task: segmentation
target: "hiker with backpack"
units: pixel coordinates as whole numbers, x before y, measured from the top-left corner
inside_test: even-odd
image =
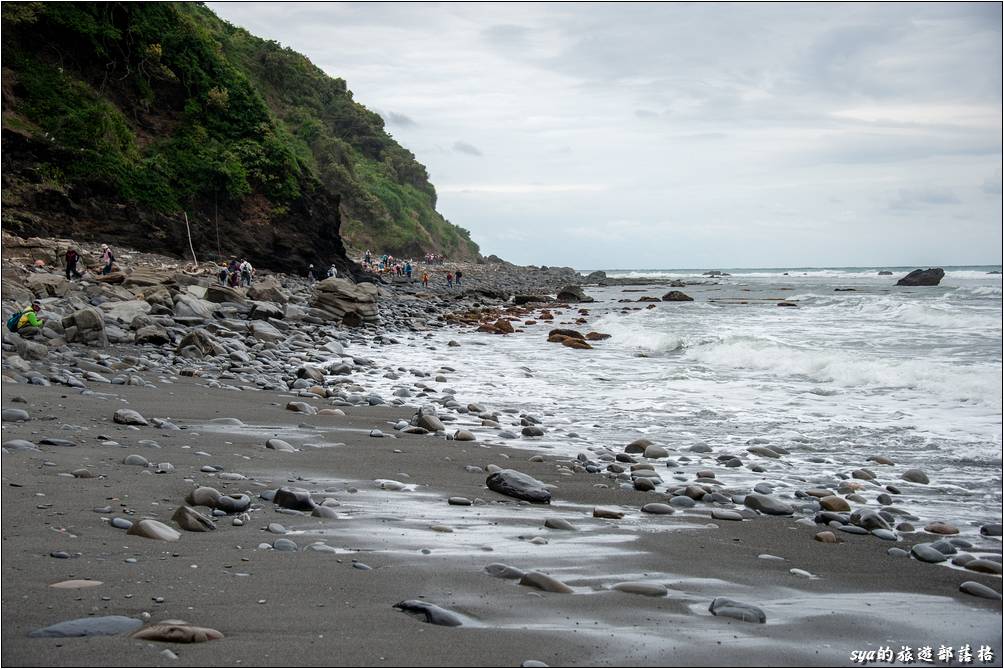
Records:
[[[9,331],[16,333],[24,337],[31,337],[38,333],[44,325],[44,321],[37,318],[37,314],[41,311],[41,306],[37,299],[31,305],[22,310],[14,312],[7,320],[6,324]]]
[[[115,258],[110,248],[107,244],[102,244],[102,253],[101,258],[104,265],[102,271],[102,275],[107,275],[111,273],[113,269],[113,265]]]
[[[240,270],[242,286],[251,287],[254,274],[254,268],[247,260],[242,258],[242,260],[239,266]]]
[[[82,274],[77,270],[77,264],[80,259],[78,252],[73,247],[67,249],[65,256],[66,267],[65,269],[66,279],[71,281],[71,278],[82,278]]]

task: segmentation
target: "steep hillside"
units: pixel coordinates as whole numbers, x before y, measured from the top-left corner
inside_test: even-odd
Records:
[[[435,211],[436,195],[424,167],[385,132],[382,119],[355,101],[343,80],[330,78],[303,56],[230,25],[198,3],[3,3],[3,225],[18,234],[117,240],[141,249],[186,254],[188,243],[182,212],[187,212],[197,253],[204,259],[243,253],[262,266],[296,269],[308,262],[346,264],[342,241],[405,255],[433,249],[458,259],[477,258],[477,248],[466,231],[451,224]]]

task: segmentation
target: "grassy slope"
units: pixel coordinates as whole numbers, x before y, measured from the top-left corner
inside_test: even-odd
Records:
[[[341,202],[342,236],[351,244],[402,253],[437,250],[458,258],[475,256],[478,250],[466,231],[448,223],[435,210],[436,195],[424,167],[384,131],[382,118],[354,101],[343,80],[330,78],[303,56],[222,21],[202,5],[168,3],[7,3],[3,4],[4,128],[46,139],[75,157],[34,166],[38,173],[55,185],[99,181],[120,199],[159,213],[242,204],[251,199],[268,215],[284,216],[299,199],[322,190]]]

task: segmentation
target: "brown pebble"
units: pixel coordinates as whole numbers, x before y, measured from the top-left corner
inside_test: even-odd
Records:
[[[830,531],[823,531],[816,534],[814,538],[817,541],[824,543],[835,544],[840,542],[834,533]]]
[[[959,533],[959,529],[951,524],[939,521],[935,521],[926,525],[924,529],[927,532],[935,534],[948,535]]]

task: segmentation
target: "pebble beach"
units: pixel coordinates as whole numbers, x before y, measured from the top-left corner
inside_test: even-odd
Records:
[[[881,442],[885,427],[865,424],[852,447],[827,444],[818,423],[793,428],[806,442],[747,418],[735,395],[730,405],[702,406],[711,429],[660,412],[696,392],[688,385],[645,405],[617,385],[616,368],[649,375],[643,365],[667,353],[667,364],[709,365],[707,349],[647,344],[621,350],[608,370],[591,361],[643,331],[638,319],[685,303],[671,288],[700,304],[754,302],[753,320],[822,307],[818,292],[744,285],[727,276],[589,278],[568,268],[463,265],[464,289],[396,282],[370,284],[269,275],[247,290],[217,286],[210,269],[196,271],[175,260],[124,252],[122,276],[64,281],[56,264],[36,272],[27,257],[59,257],[61,241],[4,238],[4,311],[32,297],[40,298],[50,327],[29,339],[3,333],[3,664],[10,666],[849,666],[877,653],[967,648],[979,666],[1001,666],[1001,606],[1000,427],[999,406],[961,397],[976,466],[958,478],[933,455],[915,456],[916,441]],[[882,408],[918,386],[869,386],[806,396]],[[547,368],[609,381],[607,411],[548,376]],[[908,419],[917,439],[931,437],[923,405]],[[777,385],[772,379],[735,379],[736,385]],[[840,381],[809,377],[809,391]],[[648,387],[696,381],[676,375]]]

